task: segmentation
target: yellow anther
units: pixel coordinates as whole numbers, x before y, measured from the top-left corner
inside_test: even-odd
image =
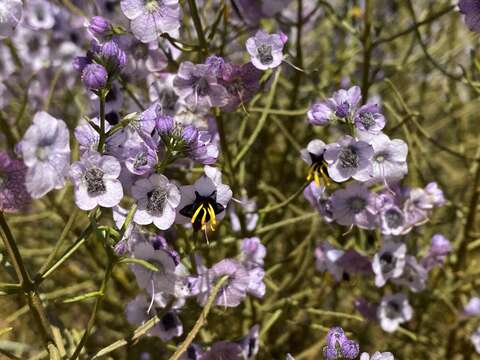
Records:
[[[320,187],[320,180],[319,173],[320,172],[316,171],[314,173],[314,180],[317,187]]]
[[[201,210],[202,210],[204,206],[203,204],[199,206],[192,217],[191,221],[192,225],[196,220],[196,219],[198,216]]]
[[[206,221],[207,211],[207,209],[203,208],[203,213],[201,223],[203,225],[205,225]]]
[[[216,223],[216,215],[212,205],[209,202],[208,207],[209,207],[208,210],[210,215],[210,219],[213,224],[215,225]]]

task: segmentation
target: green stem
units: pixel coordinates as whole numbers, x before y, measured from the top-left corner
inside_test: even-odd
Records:
[[[370,65],[371,55],[373,48],[371,43],[372,13],[373,4],[373,0],[365,0],[364,30],[364,33],[362,38],[363,52],[363,59],[362,82],[361,88],[362,96],[362,103],[366,103],[368,96],[369,89],[370,85]]]
[[[104,145],[106,140],[105,123],[105,107],[106,97],[108,93],[104,90],[101,90],[99,96],[99,101],[100,107],[99,111],[100,131],[100,137],[98,146],[98,150],[99,152],[103,152]]]
[[[199,16],[198,9],[195,0],[188,0],[188,2],[192,17],[197,34],[202,54],[204,58],[208,52],[208,45],[205,36],[203,28],[200,17]]]

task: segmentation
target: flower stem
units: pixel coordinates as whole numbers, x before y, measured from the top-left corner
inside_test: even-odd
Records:
[[[105,107],[106,97],[109,91],[101,90],[99,94],[99,101],[100,107],[99,111],[100,129],[100,137],[98,146],[98,150],[99,152],[103,152],[104,145],[106,140],[105,123]]]
[[[197,34],[201,51],[202,57],[205,57],[208,52],[208,45],[205,36],[200,17],[199,16],[198,9],[195,0],[188,0],[188,2],[192,17]]]

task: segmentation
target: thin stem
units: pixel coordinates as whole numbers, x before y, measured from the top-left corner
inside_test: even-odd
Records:
[[[372,13],[373,4],[373,0],[365,0],[364,30],[362,38],[363,52],[363,63],[361,93],[362,91],[362,102],[365,103],[368,99],[368,94],[370,86],[370,65],[371,55],[373,48],[371,43]]]
[[[105,123],[105,107],[106,97],[108,93],[106,91],[102,90],[101,89],[99,96],[99,103],[100,107],[99,111],[100,131],[100,137],[98,146],[98,150],[99,152],[103,152],[103,148],[106,140]]]
[[[213,304],[216,299],[218,293],[223,285],[227,280],[229,276],[224,276],[215,284],[199,317],[191,330],[185,339],[175,352],[170,358],[169,360],[178,360],[181,356],[188,348],[193,341],[200,330],[205,323],[208,315]]]
[[[202,53],[204,57],[208,52],[208,45],[205,36],[200,17],[199,16],[198,9],[195,0],[188,0],[188,2],[192,17],[197,34],[199,40],[199,44],[201,49],[201,53]]]

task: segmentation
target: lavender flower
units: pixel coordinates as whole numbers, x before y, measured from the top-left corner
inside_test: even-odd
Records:
[[[141,225],[147,225],[152,223],[161,230],[167,230],[174,222],[176,214],[175,210],[180,202],[180,192],[177,186],[170,182],[164,175],[158,174],[154,174],[145,179],[140,179],[133,184],[131,191],[133,196],[137,201],[138,206],[133,219],[134,222]]]
[[[157,39],[161,34],[166,33],[175,37],[176,33],[180,26],[180,8],[177,0],[121,0],[120,4],[122,11],[127,18],[131,21],[130,26],[135,37],[144,43],[148,43]]]
[[[261,76],[261,71],[256,68],[251,62],[242,65],[232,64],[226,64],[222,72],[222,76],[218,83],[224,86],[228,93],[227,102],[221,109],[227,112],[232,112],[241,104],[247,103],[258,91],[260,87],[259,81]]]
[[[365,181],[369,183],[380,182],[387,183],[396,182],[402,179],[407,174],[408,170],[406,159],[407,161],[408,148],[406,143],[402,140],[398,139],[390,140],[388,136],[381,133],[376,135],[364,134],[360,136],[360,139],[370,144],[373,149],[373,155],[369,166],[359,171],[358,180]]]
[[[381,326],[384,331],[391,333],[397,330],[400,324],[410,320],[413,315],[413,311],[410,305],[406,296],[402,293],[399,293],[391,295],[387,295],[383,297],[379,306],[377,314]]]
[[[480,297],[472,297],[464,307],[463,311],[463,315],[471,317],[476,316],[480,316]]]
[[[404,204],[404,211],[407,223],[411,226],[417,226],[425,223],[428,219],[429,212],[435,207],[444,205],[446,201],[441,190],[435,182],[427,184],[425,189],[416,188],[409,191],[408,198]]]
[[[355,112],[354,121],[355,125],[358,130],[366,132],[375,135],[380,133],[385,126],[385,119],[383,115],[380,111],[378,104],[366,104],[361,107]]]
[[[349,183],[345,189],[340,189],[334,192],[331,197],[331,202],[333,217],[337,223],[348,226],[355,225],[361,228],[370,229],[374,228],[376,226],[377,216],[376,218],[377,212],[375,205],[375,195],[371,192],[363,185],[359,183]]]
[[[261,267],[264,263],[264,259],[266,255],[266,247],[263,245],[258,237],[253,237],[251,238],[246,238],[242,240],[241,247],[241,260],[247,268]]]
[[[384,286],[387,280],[400,277],[404,271],[406,260],[406,248],[405,244],[401,243],[387,242],[373,258],[372,267],[373,271],[375,274],[375,284],[378,288]]]
[[[422,266],[429,272],[433,267],[443,265],[445,261],[446,256],[452,251],[452,247],[450,241],[441,234],[434,234],[431,240],[431,245],[429,249],[428,253],[421,261]]]
[[[259,30],[255,35],[247,40],[246,45],[247,50],[251,57],[252,64],[258,69],[263,70],[272,69],[278,67],[283,60],[283,48],[286,41],[280,34],[269,34],[262,30]]]
[[[472,343],[474,347],[477,354],[480,354],[480,327],[478,327],[474,333],[470,336],[470,340]]]
[[[381,226],[382,233],[386,235],[401,235],[404,231],[406,222],[405,217],[402,210],[393,204],[388,204],[382,208],[380,212]]]
[[[335,143],[327,145],[326,149],[323,156],[328,165],[328,173],[331,179],[337,182],[343,182],[351,178],[361,181],[365,181],[365,175],[362,171],[370,166],[372,157],[374,152],[372,146],[365,142],[360,140],[356,140],[350,136],[346,135]]]
[[[25,177],[27,172],[27,168],[22,161],[10,158],[10,156],[4,152],[0,152],[0,211],[9,212],[16,212],[26,207],[31,200],[30,196],[25,186]]]
[[[88,23],[88,31],[96,38],[100,38],[107,34],[109,32],[110,28],[110,23],[104,17],[100,16],[93,16]]]
[[[305,189],[303,194],[312,207],[318,211],[323,218],[327,223],[333,222],[333,216],[331,199],[325,191],[325,187],[322,186],[318,187],[313,180]]]
[[[392,353],[388,352],[384,352],[380,353],[381,352],[375,352],[370,358],[370,355],[369,354],[364,352],[364,353],[361,354],[360,359],[361,360],[394,360],[394,357]]]
[[[175,259],[169,252],[163,249],[155,249],[151,243],[143,242],[135,245],[133,249],[133,257],[145,260],[157,267],[158,271],[154,272],[140,265],[131,265],[131,268],[135,275],[138,285],[144,289],[149,293],[153,295],[161,291],[166,294],[172,295],[178,297],[184,297],[190,295],[190,289],[186,269],[181,263],[176,264]]]
[[[259,350],[259,325],[254,325],[250,330],[247,336],[243,337],[240,341],[236,342],[242,347],[242,355],[244,360],[253,360],[256,356]]]
[[[467,25],[470,30],[476,32],[480,32],[480,3],[476,0],[460,0],[458,4],[461,13],[465,15],[465,21]]]
[[[135,299],[128,303],[125,310],[127,321],[131,324],[137,327],[153,317],[156,314],[161,312],[161,306],[154,306],[156,305],[161,305],[157,303],[156,298],[153,299],[154,301],[152,305],[143,294],[139,294]],[[183,332],[183,326],[178,316],[175,311],[170,311],[163,315],[159,322],[152,328],[148,331],[148,335],[160,337],[165,342],[170,340],[175,337],[181,336]]]
[[[218,84],[214,71],[207,65],[201,64],[194,64],[188,61],[181,62],[177,75],[174,79],[173,85],[177,93],[187,104],[193,108],[208,109],[216,106],[220,107],[225,106],[228,102],[229,95],[226,89],[222,85]]]
[[[411,290],[411,291],[416,293],[424,290],[426,286],[426,282],[428,274],[427,270],[421,265],[418,262],[414,256],[406,256],[406,260],[404,269],[402,274],[399,278],[392,280],[396,284],[405,286]]]
[[[6,38],[11,36],[16,27],[20,21],[22,17],[23,9],[23,5],[21,0],[5,0],[0,3],[0,39]]]
[[[28,129],[19,145],[19,150],[23,157],[24,162],[28,169],[26,176],[26,188],[30,195],[35,199],[40,198],[53,189],[58,189],[63,188],[68,170],[70,155],[69,134],[66,124],[61,120],[55,118],[43,111],[35,114],[32,125]]]
[[[106,69],[102,65],[96,64],[89,64],[84,67],[81,78],[83,82],[87,89],[92,90],[99,90],[107,85],[108,75]]]
[[[309,122],[313,125],[318,125],[323,126],[336,119],[347,120],[352,117],[355,112],[357,106],[361,99],[361,90],[357,85],[347,90],[342,89],[334,93],[332,97],[321,103],[314,104],[308,113]]]
[[[338,260],[343,256],[345,252],[341,250],[334,248],[329,242],[323,241],[315,250],[315,263],[317,271],[322,272],[329,272],[334,278],[337,282],[342,280],[343,275],[343,271],[342,267],[338,264]]]
[[[90,210],[99,205],[103,207],[110,208],[118,205],[123,197],[123,190],[122,185],[118,179],[121,169],[121,165],[115,157],[109,156],[103,156],[96,152],[88,152],[82,155],[80,161],[73,163],[70,169],[70,176],[75,187],[75,202],[80,209],[85,210]]]
[[[194,185],[186,186],[181,187],[181,201],[177,209],[177,214],[176,223],[192,223],[194,230],[206,230],[208,223],[213,231],[218,220],[220,220],[224,217],[226,207],[232,197],[232,192],[229,186],[221,183],[221,174],[219,170],[205,166],[205,174],[196,181]]]
[[[323,349],[323,354],[325,359],[330,360],[346,358],[347,359],[354,359],[358,356],[359,350],[359,346],[357,342],[348,339],[344,332],[342,328],[338,327],[333,327],[328,331],[326,339],[326,345]]]
[[[201,285],[199,294],[197,297],[198,302],[203,306],[207,300],[211,289],[217,281],[225,275],[229,276],[225,284],[221,287],[216,299],[215,303],[220,306],[231,307],[235,307],[239,305],[246,296],[247,291],[250,281],[249,273],[241,263],[231,259],[224,259],[216,264],[203,275],[207,278],[199,280]]]

